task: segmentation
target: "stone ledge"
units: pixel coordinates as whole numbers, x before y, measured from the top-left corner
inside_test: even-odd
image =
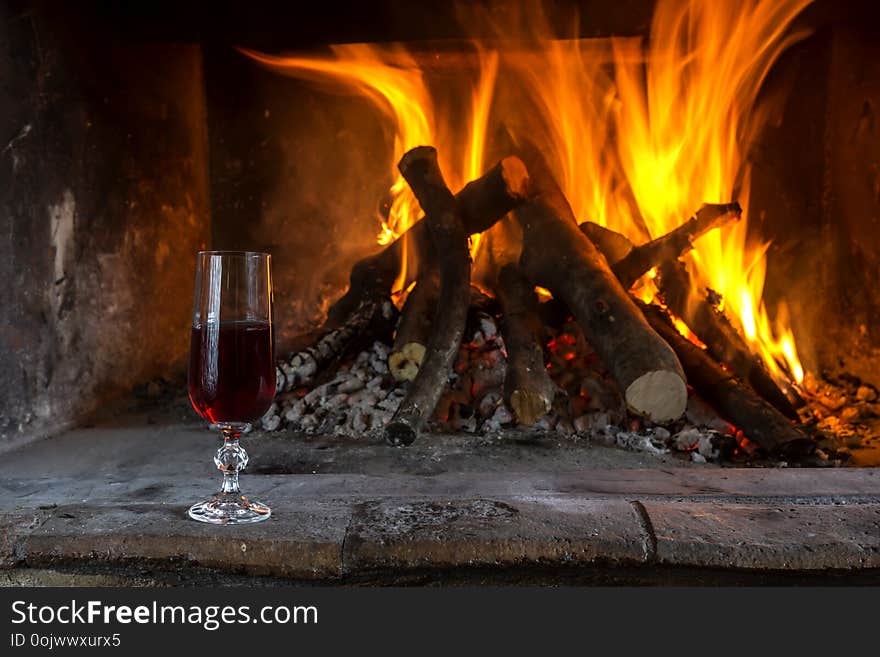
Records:
[[[275,499],[279,510],[272,519],[259,525],[240,527],[211,527],[187,520],[184,506],[159,504],[58,506],[48,509],[21,509],[0,515],[0,563],[5,569],[75,568],[142,569],[146,572],[180,572],[196,569],[224,576],[259,576],[295,581],[342,583],[368,579],[380,582],[400,581],[412,573],[434,573],[515,569],[567,573],[600,569],[611,575],[619,568],[660,568],[752,572],[803,573],[880,570],[880,504],[748,504],[645,500],[636,504],[626,500],[556,494],[552,496],[519,496],[434,499],[396,497],[354,500]]]
[[[306,580],[338,578],[342,572],[341,549],[350,515],[346,507],[307,501],[277,517],[255,526],[217,527],[200,524],[186,518],[184,506],[151,504],[113,507],[105,506],[55,507],[38,525],[28,524],[13,516],[4,517],[0,544],[4,549],[1,560],[8,565],[43,566],[76,563],[104,564],[117,566],[148,565],[172,570],[190,566],[207,568],[230,574],[263,575]]]
[[[407,501],[390,500],[357,505],[347,539],[344,559],[346,572],[427,568],[437,569],[486,566],[505,567],[527,564],[554,564],[572,566],[602,562],[645,563],[648,553],[648,541],[631,506],[623,500],[601,500],[577,498],[551,498],[524,500],[514,498],[504,501],[477,499],[465,500]]]
[[[657,562],[661,564],[746,569],[811,570],[880,568],[880,504],[844,505],[811,504],[747,505],[724,503],[678,503],[645,501],[644,505],[657,540]]]

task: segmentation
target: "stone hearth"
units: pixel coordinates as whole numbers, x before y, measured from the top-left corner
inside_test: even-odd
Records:
[[[625,583],[877,583],[880,579],[880,475],[875,469],[732,469],[615,449],[551,437],[534,443],[438,435],[406,449],[390,449],[383,443],[346,440],[338,437],[280,438],[258,433],[247,436],[252,466],[243,480],[245,491],[271,504],[275,512],[271,521],[254,527],[207,527],[185,519],[187,505],[216,488],[218,476],[210,460],[216,437],[180,408],[162,415],[129,415],[7,452],[0,467],[0,581],[5,583],[76,584],[322,583],[435,584],[506,583],[560,584]]]

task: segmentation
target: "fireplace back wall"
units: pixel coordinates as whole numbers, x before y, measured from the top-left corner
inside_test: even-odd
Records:
[[[58,6],[2,3],[0,9],[0,114],[3,118],[0,201],[3,238],[0,242],[0,340],[0,431],[3,447],[80,422],[129,393],[135,385],[159,378],[179,379],[185,365],[195,251],[209,244],[206,125],[200,48],[194,44],[156,44],[122,39],[86,11],[60,11]]]

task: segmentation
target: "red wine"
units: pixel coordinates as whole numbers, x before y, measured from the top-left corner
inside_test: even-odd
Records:
[[[189,396],[195,409],[202,417],[211,422],[246,422],[258,420],[268,409],[274,397],[276,384],[271,327],[267,322],[237,322],[202,324],[192,328],[188,385]]]

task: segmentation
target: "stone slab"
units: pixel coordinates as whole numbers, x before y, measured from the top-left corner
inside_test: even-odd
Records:
[[[489,566],[501,568],[528,565],[554,565],[575,566],[597,563],[644,563],[648,555],[649,541],[631,505],[620,500],[544,498],[498,500],[477,498],[462,500],[411,501],[391,500],[365,503],[357,506],[345,545],[345,564],[347,572],[428,568],[437,569]]]
[[[218,527],[197,523],[186,518],[184,506],[154,504],[115,506],[61,506],[43,511],[38,523],[19,516],[5,519],[2,559],[12,566],[41,567],[71,563],[124,567],[139,566],[174,570],[183,567],[202,567],[232,574],[264,575],[305,580],[338,578],[342,571],[342,546],[350,516],[349,507],[330,503],[304,502],[258,525]]]
[[[247,436],[253,467],[242,478],[243,491],[273,507],[273,519],[257,526],[213,528],[186,519],[186,506],[215,490],[219,480],[210,458],[217,440],[200,425],[179,422],[148,424],[122,417],[118,423],[82,430],[6,453],[0,461],[0,568],[7,569],[0,583],[43,581],[195,583],[264,580],[337,583],[443,582],[452,574],[460,581],[489,581],[513,572],[516,581],[563,582],[570,576],[592,581],[633,581],[644,576],[701,578],[708,572],[732,574],[823,573],[880,574],[880,469],[738,469],[680,466],[662,459],[632,461],[626,453],[584,445],[526,444],[509,445],[460,436],[437,436],[408,450],[327,438]]]
[[[656,562],[665,565],[772,570],[838,570],[880,568],[880,505],[836,504],[814,504],[745,505],[726,503],[677,503],[648,501],[644,503],[656,540]]]

